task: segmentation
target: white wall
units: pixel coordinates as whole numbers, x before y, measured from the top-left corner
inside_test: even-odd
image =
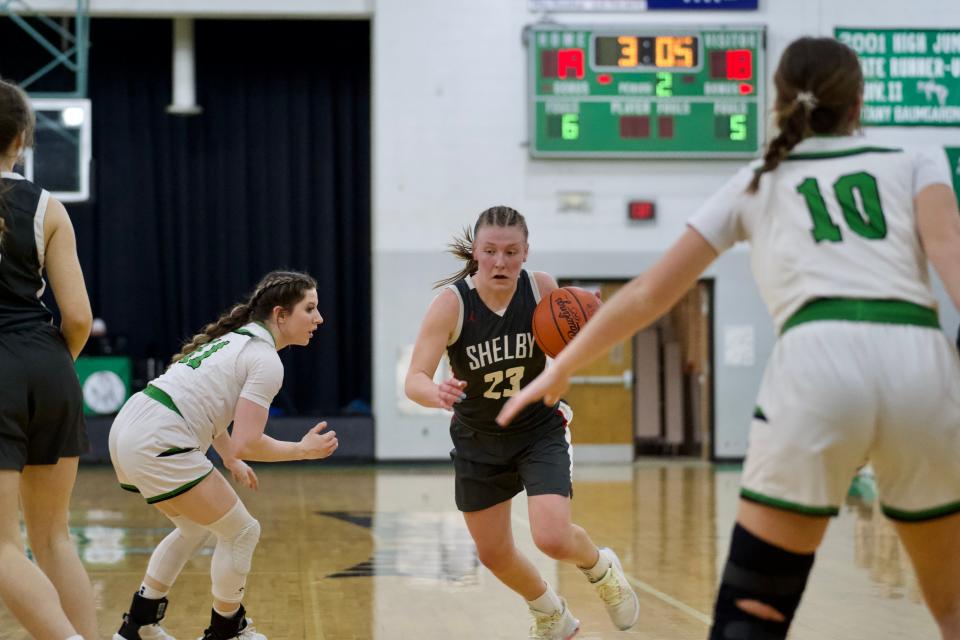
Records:
[[[527,216],[531,232],[530,268],[546,270],[559,277],[630,277],[647,267],[680,232],[688,215],[741,164],[729,161],[665,161],[531,160],[526,149],[526,67],[522,28],[538,20],[523,0],[377,0],[374,9],[373,58],[374,367],[374,407],[377,419],[377,456],[382,459],[445,457],[450,447],[447,416],[402,415],[397,408],[396,355],[413,341],[432,292],[431,283],[459,266],[442,252],[449,238],[491,204],[510,204]],[[800,35],[832,35],[835,26],[960,27],[960,4],[929,0],[871,0],[868,7],[856,0],[762,0],[758,12],[655,12],[628,14],[556,14],[549,17],[561,23],[584,24],[757,23],[767,25],[768,68],[771,72],[785,45]],[[716,276],[715,334],[717,451],[721,456],[741,457],[762,366],[774,342],[772,326],[751,280],[745,252],[736,250],[722,257],[708,275]],[[754,327],[757,364],[749,368],[723,365],[724,329],[737,324]],[[892,143],[923,141],[960,146],[960,129],[883,129],[878,133]],[[659,218],[654,226],[630,226],[625,219],[625,202],[637,196],[656,199]],[[558,212],[558,192],[583,191],[593,194],[593,211],[585,215]],[[954,332],[958,318],[948,304],[943,325]]]

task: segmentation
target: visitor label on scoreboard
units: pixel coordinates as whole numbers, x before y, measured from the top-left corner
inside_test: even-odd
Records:
[[[960,126],[960,30],[836,28],[835,33],[837,38],[855,50],[860,58],[864,77],[864,103],[861,119],[864,126]]]

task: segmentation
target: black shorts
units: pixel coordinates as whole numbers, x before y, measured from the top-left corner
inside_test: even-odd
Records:
[[[526,488],[528,496],[551,494],[572,497],[572,468],[571,445],[565,419],[558,413],[555,420],[544,427],[514,435],[507,431],[502,435],[489,434],[471,429],[453,419],[449,430],[455,447],[451,452],[455,470],[455,498],[458,509],[464,512],[479,511],[508,500]]]
[[[55,464],[61,457],[76,457],[90,449],[84,421],[82,394],[72,357],[58,329],[46,324],[40,324],[0,333],[0,469],[21,471],[25,465]]]

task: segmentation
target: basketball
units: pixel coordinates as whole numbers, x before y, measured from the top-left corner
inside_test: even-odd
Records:
[[[579,331],[600,306],[600,301],[595,294],[578,287],[559,287],[540,301],[534,311],[532,325],[533,334],[537,344],[548,357],[556,357],[563,348]]]

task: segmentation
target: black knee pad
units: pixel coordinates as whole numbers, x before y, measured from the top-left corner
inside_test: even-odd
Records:
[[[734,529],[728,558],[717,597],[710,640],[784,640],[803,594],[816,554],[796,554],[765,542],[737,524]],[[759,618],[739,608],[735,602],[742,599],[754,600],[771,607],[784,616],[783,623]]]

